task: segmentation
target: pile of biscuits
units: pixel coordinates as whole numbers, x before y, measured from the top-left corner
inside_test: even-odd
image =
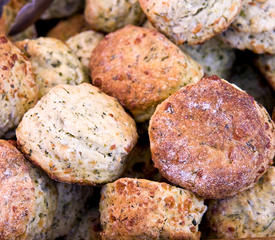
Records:
[[[0,240],[60,239],[69,240],[131,240],[192,239],[209,238],[220,239],[275,236],[275,169],[274,165],[275,147],[275,124],[271,116],[275,103],[275,0],[206,0],[202,1],[192,0],[55,0],[36,23],[23,32],[11,37],[7,35],[19,11],[28,0],[11,0],[4,7],[0,25]],[[45,26],[49,29],[45,35],[39,26]]]

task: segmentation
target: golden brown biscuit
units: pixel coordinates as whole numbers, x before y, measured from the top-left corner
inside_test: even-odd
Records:
[[[56,202],[57,198],[55,186],[41,171],[31,166],[31,164],[25,160],[24,156],[16,149],[16,147],[4,140],[0,140],[0,239],[4,240],[19,239],[17,240],[30,239],[43,239],[39,236],[49,228],[53,220],[53,216],[56,208]]]
[[[73,16],[65,20],[60,21],[58,24],[47,33],[47,37],[56,38],[62,41],[65,41],[71,37],[81,32],[85,31],[90,30],[90,28],[85,21],[84,17],[82,14],[78,14],[78,15]]]
[[[194,194],[186,190],[175,187],[168,184],[150,181],[142,179],[122,178],[114,182],[104,186],[101,193],[100,208],[100,219],[103,230],[102,235],[102,240],[112,240],[116,239],[125,240],[157,240],[161,239],[165,240],[196,239],[200,239],[200,232],[198,232],[198,226],[205,211],[206,207],[201,199],[197,198]]]
[[[124,28],[108,35],[99,43],[92,53],[90,65],[93,84],[99,87],[106,93],[118,99],[122,105],[131,111],[137,121],[141,122],[149,119],[154,111],[156,106],[174,92],[180,88],[191,83],[197,82],[204,75],[201,66],[184,53],[164,36],[153,29],[148,29],[129,25]]]
[[[38,95],[38,87],[35,82],[35,78],[31,67],[31,63],[25,58],[18,48],[14,45],[4,36],[0,34],[0,137],[4,136],[7,132],[15,128],[18,124],[26,111],[30,108],[34,106],[37,101]]]
[[[251,187],[265,172],[272,163],[275,151],[275,135],[274,124],[265,109],[257,104],[247,93],[216,76],[204,78],[196,84],[184,87],[160,104],[151,119],[149,128],[150,142],[153,161],[164,177],[174,183],[192,191],[205,198],[222,198],[232,196]]]

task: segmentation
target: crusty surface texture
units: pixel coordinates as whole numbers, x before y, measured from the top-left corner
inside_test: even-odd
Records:
[[[4,35],[0,35],[0,137],[17,126],[26,111],[30,108],[37,102],[38,92],[38,88],[35,82],[35,78],[32,69],[31,64],[23,55],[18,48],[9,41]]]
[[[124,169],[126,156],[132,150],[137,140],[137,134],[134,120],[128,115],[115,99],[103,93],[97,88],[89,84],[85,83],[77,86],[59,85],[54,88],[38,102],[36,106],[27,112],[16,131],[17,140],[23,151],[31,161],[40,166],[51,177],[58,180],[69,183],[98,184],[113,181],[121,175]]]
[[[47,37],[55,38],[61,40],[61,41],[65,41],[71,37],[81,32],[85,31],[90,30],[90,28],[85,21],[84,17],[82,14],[78,14],[76,15],[64,20],[62,20],[53,28],[47,33]]]
[[[273,160],[275,149],[274,125],[265,109],[257,104],[252,97],[243,91],[216,76],[204,78],[196,84],[188,86],[183,88],[160,104],[151,119],[149,128],[150,142],[152,157],[156,167],[160,170],[161,174],[170,181],[192,191],[205,198],[219,199],[231,196],[252,186],[266,171]]]
[[[0,196],[0,239],[4,240],[17,239],[40,239],[41,234],[48,229],[52,222],[53,218],[53,214],[56,208],[56,189],[52,182],[39,170],[33,167],[30,163],[26,161],[23,155],[13,145],[6,141],[0,139],[0,175],[1,179]]]
[[[107,33],[112,32],[127,25],[128,24],[139,25],[143,23],[145,19],[145,15],[140,7],[138,0],[103,0],[105,1],[99,0],[87,0],[85,8],[85,19],[94,30],[98,31],[107,32]]]
[[[12,145],[6,141],[0,139],[0,239],[4,240],[15,239],[24,239],[27,225],[34,214],[35,196],[34,184],[29,174],[29,166],[21,153]]]
[[[71,232],[67,235],[66,240],[101,240],[100,231],[101,231],[100,218],[100,214],[98,209],[96,208],[92,208],[86,213],[82,216],[80,222],[73,228]]]
[[[203,67],[205,73],[209,75],[217,75],[223,78],[227,78],[231,73],[231,69],[236,58],[235,54],[235,50],[230,47],[226,44],[218,37],[215,37],[202,44],[198,45],[190,45],[184,44],[179,47],[188,54]]]
[[[274,29],[275,29],[275,1],[273,0],[243,0],[243,6],[239,15],[232,24],[233,27],[242,32],[255,33],[260,33],[266,31],[270,31]]]
[[[129,25],[122,29],[108,35],[100,42],[94,50],[91,57],[91,72],[93,84],[99,87],[106,93],[117,98],[123,106],[130,110],[137,121],[141,122],[149,119],[154,111],[157,104],[158,104],[181,87],[191,83],[197,82],[204,75],[201,66],[184,53],[164,36],[153,29],[147,29]]]
[[[79,10],[84,8],[84,5],[85,1],[83,0],[54,0],[52,4],[50,6],[43,14],[41,17],[41,19],[64,18],[70,16],[79,11]]]
[[[36,76],[36,82],[39,86],[39,99],[43,96],[53,87],[59,84],[64,84],[77,85],[83,82],[88,81],[88,76],[82,64],[67,45],[61,41],[53,38],[44,38],[42,37],[37,39],[31,40],[26,40],[15,43],[24,53],[30,60],[32,65],[32,69]]]
[[[264,32],[258,33],[254,33],[239,32],[233,28],[231,27],[221,35],[223,40],[227,43],[231,45],[233,47],[241,50],[245,50],[247,49],[252,51],[258,54],[268,53],[271,54],[275,54],[275,29],[271,31]]]
[[[81,62],[85,68],[86,71],[89,72],[90,62],[91,55],[94,49],[101,40],[103,39],[104,35],[100,33],[98,33],[92,30],[82,32],[74,36],[69,38],[66,42],[69,47],[70,47],[72,51],[78,58]]]
[[[238,14],[242,6],[242,0],[230,0],[232,1],[224,0],[186,0],[182,1],[174,0],[139,0],[141,7],[148,18],[157,29],[166,35],[177,44],[189,43],[190,45],[202,43],[225,30],[231,23]]]
[[[198,231],[198,226],[205,211],[206,207],[201,199],[197,198],[194,194],[186,190],[174,187],[168,184],[150,181],[142,179],[122,178],[115,182],[104,186],[102,190],[100,204],[101,224],[103,229],[102,236],[102,240],[111,240],[115,239],[126,240],[136,240],[141,239],[145,240],[170,239],[200,239],[200,234]]]
[[[237,238],[255,238],[275,236],[275,204],[274,200],[275,190],[275,167],[271,167],[263,177],[256,183],[254,187],[231,198],[220,200],[213,200],[209,203],[209,207],[207,214],[208,226],[211,228],[213,237],[218,238],[230,239]]]
[[[256,64],[259,69],[261,72],[266,78],[272,87],[275,92],[275,55],[260,55],[256,60]]]
[[[46,235],[48,239],[55,239],[67,235],[75,224],[77,223],[77,219],[81,214],[87,200],[87,199],[91,193],[91,188],[77,185],[61,183],[57,182],[56,181],[58,199],[57,200],[57,208],[54,217],[53,222]]]

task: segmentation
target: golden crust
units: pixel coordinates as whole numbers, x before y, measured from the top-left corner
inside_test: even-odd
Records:
[[[216,76],[204,78],[196,84],[183,88],[159,105],[150,122],[149,131],[152,156],[155,165],[160,171],[162,175],[170,181],[192,191],[205,198],[222,198],[231,196],[252,186],[265,172],[272,162],[275,150],[274,124],[265,109],[257,104],[251,96]]]
[[[25,239],[24,234],[25,234],[27,225],[34,214],[35,198],[35,187],[29,173],[29,165],[20,152],[12,145],[8,142],[0,139],[0,240],[21,239]]]
[[[169,239],[200,239],[200,234],[198,231],[198,226],[201,220],[202,216],[206,210],[202,200],[197,198],[194,194],[186,190],[174,187],[168,184],[156,182],[140,179],[122,178],[113,183],[106,185],[102,190],[100,205],[101,223],[103,228],[102,237],[103,240],[111,240],[115,239],[126,240],[136,240],[141,239],[146,240]]]
[[[65,41],[71,37],[81,32],[85,31],[90,30],[90,28],[85,21],[84,17],[82,14],[78,14],[78,15],[73,16],[65,20],[60,21],[58,24],[47,33],[47,37],[57,38],[58,39],[62,41]]]
[[[156,105],[166,98],[181,87],[191,83],[197,82],[201,78],[203,74],[201,66],[184,53],[164,36],[153,29],[147,29],[129,25],[124,28],[108,35],[97,45],[92,54],[90,65],[93,84],[99,87],[106,93],[117,98],[127,109],[131,111],[137,121],[143,121],[148,120],[155,109]]]

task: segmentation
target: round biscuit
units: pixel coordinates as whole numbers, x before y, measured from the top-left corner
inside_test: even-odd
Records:
[[[251,187],[266,171],[272,163],[275,152],[275,127],[269,115],[263,107],[258,105],[247,93],[216,76],[201,79],[197,84],[184,87],[160,104],[151,119],[149,128],[150,146],[154,163],[164,177],[173,183],[185,188],[205,198],[218,199],[232,196]]]
[[[104,183],[112,181],[119,177],[124,170],[126,157],[134,146],[137,140],[137,135],[135,122],[124,110],[115,99],[103,93],[97,88],[87,83],[76,86],[66,85],[59,85],[55,87],[37,103],[35,107],[28,111],[25,115],[16,131],[17,140],[22,150],[28,157],[33,162],[41,167],[50,177],[63,182],[89,184],[91,185]]]

